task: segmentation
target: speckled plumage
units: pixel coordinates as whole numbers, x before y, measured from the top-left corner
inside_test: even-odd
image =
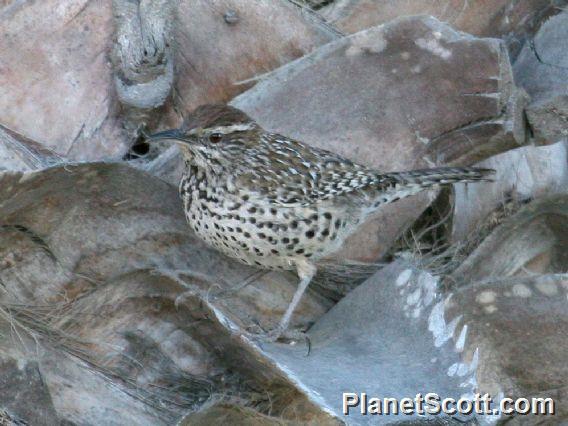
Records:
[[[244,113],[234,108],[222,105],[209,105],[198,108],[186,121],[181,129],[155,134],[154,139],[172,139],[178,142],[184,156],[186,167],[179,188],[188,222],[199,237],[222,252],[245,263],[271,269],[296,269],[301,279],[308,282],[316,271],[313,262],[337,250],[345,240],[368,215],[385,204],[441,184],[485,180],[489,171],[475,168],[441,168],[395,173],[382,173],[354,163],[331,152],[311,147],[293,139],[264,130]],[[288,316],[281,326],[287,326]]]

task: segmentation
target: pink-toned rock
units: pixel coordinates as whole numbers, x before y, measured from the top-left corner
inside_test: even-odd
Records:
[[[176,78],[174,98],[174,110],[182,114],[204,103],[225,102],[254,85],[255,78],[310,52],[319,46],[338,37],[337,33],[298,7],[285,0],[266,2],[252,2],[243,0],[193,1],[185,0],[179,3],[177,14],[177,23],[174,34],[176,49],[174,58]],[[174,114],[170,124],[180,123],[180,117]]]
[[[351,33],[390,21],[399,17],[425,14],[433,16],[459,30],[479,36],[490,37],[505,36],[514,33],[517,37],[533,30],[539,20],[545,15],[558,13],[560,4],[553,5],[549,0],[515,1],[505,0],[483,1],[451,0],[336,0],[325,6],[318,11],[330,22],[346,33]]]
[[[0,42],[0,124],[32,139],[64,156],[77,159],[120,158],[126,149],[126,141],[113,109],[113,89],[111,77],[111,67],[108,59],[113,23],[110,0],[89,1],[85,0],[58,1],[48,0],[40,2],[24,2],[10,1],[0,6],[0,19],[2,23],[2,36]]]
[[[177,123],[179,117],[175,112],[193,108],[202,103],[225,101],[255,84],[240,84],[241,80],[251,79],[296,58],[337,37],[335,33],[312,16],[286,1],[249,3],[240,0],[204,1],[183,1],[177,4],[176,19],[163,17],[172,33],[164,36],[156,22],[160,1],[146,2],[137,6],[130,2],[116,2],[115,18],[111,0],[81,0],[29,2],[10,1],[0,3],[0,20],[3,24],[0,45],[0,124],[70,159],[87,160],[122,158],[132,141],[134,126],[128,126],[129,117],[120,106],[148,109],[154,114],[143,119],[153,121],[159,113],[153,111],[169,99],[174,72],[176,82],[170,119]],[[155,46],[166,48],[166,58],[162,60],[159,52],[149,60]],[[143,15],[138,23],[134,17],[138,7]],[[110,64],[111,52],[115,53],[115,65]],[[135,37],[137,31],[143,32],[145,37]],[[154,67],[147,65],[154,60]]]

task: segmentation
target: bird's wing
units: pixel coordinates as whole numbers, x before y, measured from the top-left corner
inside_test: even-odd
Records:
[[[248,154],[248,166],[241,167],[242,171],[237,178],[237,185],[247,188],[248,192],[255,194],[273,204],[283,206],[308,206],[332,198],[371,187],[378,189],[383,185],[387,186],[391,183],[376,172],[354,163],[338,155],[325,150],[307,146],[295,140],[276,134],[264,135],[258,147],[251,148]]]

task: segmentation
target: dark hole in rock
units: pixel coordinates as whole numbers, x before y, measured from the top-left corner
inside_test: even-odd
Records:
[[[134,143],[124,157],[124,160],[131,160],[146,156],[150,150],[150,146],[141,135]]]

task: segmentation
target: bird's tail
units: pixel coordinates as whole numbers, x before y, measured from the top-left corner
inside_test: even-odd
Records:
[[[439,168],[423,169],[404,172],[397,172],[382,174],[381,177],[383,181],[383,191],[379,199],[373,207],[378,207],[379,204],[391,203],[424,190],[457,183],[461,183],[485,181],[491,181],[491,176],[496,170],[471,167],[441,167]]]
[[[463,182],[491,181],[490,175],[494,174],[496,170],[471,167],[442,167],[436,168],[408,171],[409,172],[397,172],[384,174],[385,177],[397,184],[404,186],[417,186],[421,188],[428,188],[437,186]]]

